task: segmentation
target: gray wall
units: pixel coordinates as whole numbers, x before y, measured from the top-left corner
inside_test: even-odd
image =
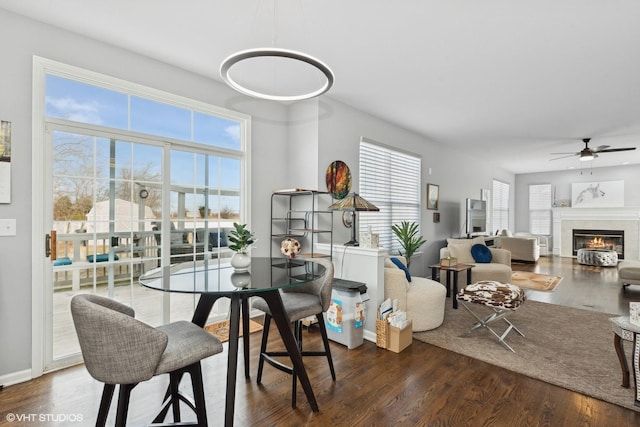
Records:
[[[524,174],[515,176],[515,227],[514,231],[529,231],[528,186],[534,184],[550,184],[556,188],[556,200],[571,200],[571,183],[607,181],[625,181],[624,192],[625,207],[633,207],[640,206],[640,192],[637,185],[640,181],[640,165],[622,165],[617,167],[593,168],[552,172]]]
[[[423,272],[424,266],[438,260],[438,251],[447,236],[458,236],[464,224],[462,206],[466,197],[479,198],[481,188],[491,188],[491,179],[496,178],[514,184],[514,175],[493,168],[489,158],[484,161],[467,157],[464,153],[453,151],[438,143],[326,97],[298,106],[284,106],[278,103],[259,101],[242,96],[215,81],[139,55],[0,10],[0,26],[5,34],[11,34],[11,42],[4,45],[0,89],[0,119],[11,121],[13,126],[12,203],[0,205],[0,218],[17,218],[17,237],[0,237],[0,381],[31,368],[32,314],[31,271],[42,267],[42,259],[31,260],[32,241],[45,236],[32,236],[31,219],[33,212],[37,218],[39,206],[32,206],[31,197],[32,179],[31,154],[40,147],[32,147],[32,56],[36,55],[252,115],[252,133],[251,226],[260,241],[255,251],[256,255],[268,255],[270,222],[269,211],[271,191],[275,189],[317,184],[318,189],[325,190],[324,173],[330,162],[338,159],[346,162],[351,168],[354,179],[354,190],[358,189],[358,144],[362,136],[420,155],[423,160],[421,187],[424,195],[427,183],[440,184],[441,223],[433,224],[431,211],[427,211],[423,201],[422,212],[423,233],[427,241],[421,262],[415,262],[415,268]],[[347,241],[349,233],[337,219],[335,242]],[[210,74],[218,73],[214,65]]]
[[[424,252],[421,259],[412,261],[412,273],[420,275],[429,274],[427,266],[439,260],[439,249],[444,246],[446,238],[464,233],[464,202],[467,197],[480,198],[480,188],[492,188],[492,179],[496,178],[510,183],[513,190],[514,176],[506,171],[496,170],[489,161],[483,162],[451,149],[444,145],[380,119],[349,107],[344,104],[328,98],[323,98],[320,102],[320,147],[318,159],[321,173],[318,177],[318,185],[322,188],[325,184],[324,170],[333,161],[338,159],[347,163],[353,176],[353,191],[359,191],[359,143],[362,136],[385,145],[394,146],[422,157],[422,177],[420,185],[422,193],[421,219],[422,233],[428,242],[420,249]],[[425,200],[427,182],[440,185],[439,211],[427,210]],[[337,216],[334,220],[334,242],[348,242],[350,230],[345,229]],[[433,212],[441,212],[440,223],[433,223]]]
[[[0,379],[9,374],[31,369],[31,335],[32,328],[31,305],[31,270],[41,268],[41,259],[31,260],[32,239],[41,239],[45,236],[33,236],[31,230],[32,211],[38,211],[38,206],[31,206],[32,171],[31,154],[40,147],[32,147],[32,56],[36,55],[84,68],[183,96],[252,115],[252,148],[251,211],[252,225],[261,240],[268,241],[270,221],[267,214],[272,190],[289,186],[286,168],[280,167],[288,163],[287,139],[288,109],[280,104],[249,99],[210,79],[119,49],[0,10],[0,26],[5,34],[11,34],[11,43],[7,43],[3,52],[0,85],[1,100],[0,105],[0,119],[12,121],[12,200],[10,204],[0,204],[0,218],[17,218],[17,235],[13,237],[0,237],[0,340],[2,347],[0,354]],[[268,255],[269,245],[265,244],[256,249],[258,255]],[[218,73],[214,66],[211,74]]]

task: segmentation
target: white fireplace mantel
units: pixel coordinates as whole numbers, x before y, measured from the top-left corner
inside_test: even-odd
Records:
[[[640,252],[640,207],[620,207],[616,208],[553,208],[553,254],[568,257],[573,256],[572,245],[572,229],[612,229],[625,231],[625,259],[639,260]]]

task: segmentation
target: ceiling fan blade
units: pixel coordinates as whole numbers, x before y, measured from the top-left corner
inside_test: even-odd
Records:
[[[593,149],[594,152],[602,152],[602,151],[607,149],[611,146],[607,145],[602,145]]]
[[[571,153],[571,154],[555,158],[549,160],[552,161],[557,160],[565,158],[572,157],[576,155],[575,153]],[[555,153],[558,154],[563,154],[561,153]]]
[[[567,152],[552,152],[554,153],[550,153],[550,155],[570,155],[568,154],[574,155],[578,155],[581,153],[579,152],[571,152],[573,153]]]
[[[603,153],[614,152],[631,151],[636,150],[636,147],[628,147],[626,148],[615,148],[600,150],[597,152]]]

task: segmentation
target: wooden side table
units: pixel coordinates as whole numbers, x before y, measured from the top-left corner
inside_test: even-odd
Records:
[[[462,271],[467,271],[467,285],[471,284],[471,271],[474,265],[457,263],[457,264],[450,266],[443,266],[440,264],[435,264],[430,266],[432,273],[432,280],[437,280],[437,273],[438,269],[446,272],[446,284],[447,292],[446,296],[452,298],[452,305],[454,309],[458,309],[458,302],[456,296],[458,292],[458,273]]]
[[[640,377],[640,326],[631,323],[628,316],[619,316],[621,317],[610,318],[614,334],[614,344],[621,367],[622,373],[622,387],[629,388],[630,386],[629,369],[624,352],[623,344],[623,340],[629,341],[633,342],[633,349],[632,353],[634,381],[636,388],[634,406],[640,406],[640,387],[638,383],[638,377]]]

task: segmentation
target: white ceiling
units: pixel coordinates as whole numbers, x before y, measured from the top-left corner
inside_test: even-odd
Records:
[[[581,138],[592,137],[591,146],[639,147],[637,151],[603,154],[593,162],[593,167],[640,163],[640,2],[633,0],[426,0],[189,0],[0,0],[1,8],[146,55],[221,81],[217,71],[223,59],[236,51],[260,46],[296,49],[319,58],[333,69],[337,79],[328,96],[468,153],[517,173],[559,170],[581,166],[576,156],[550,162],[552,152],[577,152],[584,147]]]

